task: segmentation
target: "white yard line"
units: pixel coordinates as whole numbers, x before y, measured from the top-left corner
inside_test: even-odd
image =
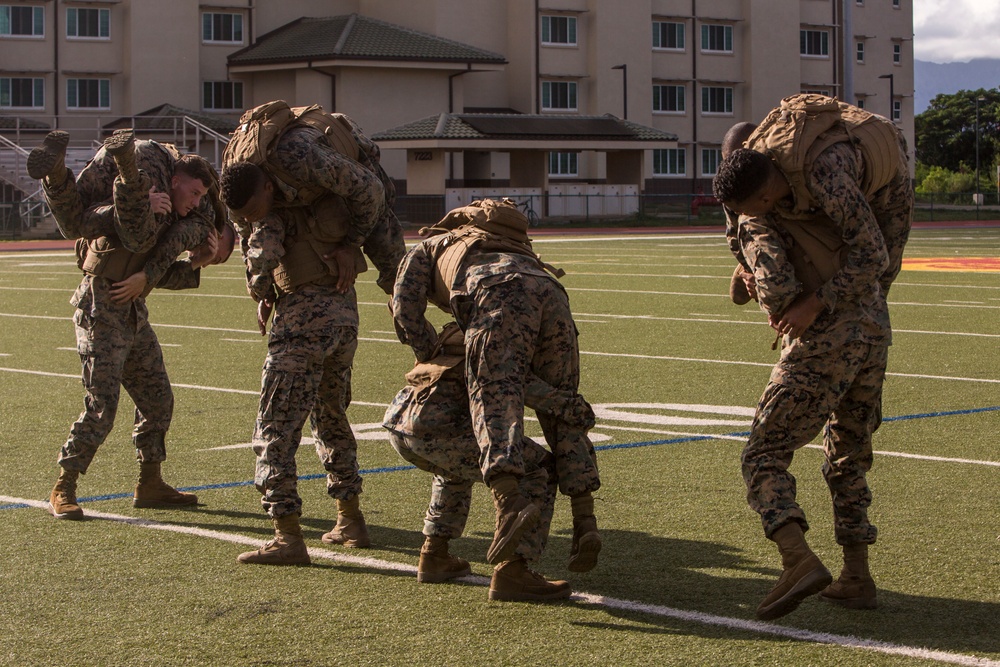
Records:
[[[875,640],[782,626],[770,623],[711,614],[575,591],[571,599],[589,605],[680,620],[684,622],[725,628],[741,632],[783,637],[796,640],[870,651],[878,653],[916,658],[971,667],[1000,667],[1000,661],[944,651],[938,651]],[[116,522],[135,527],[212,539],[252,547],[259,546],[262,540],[258,537],[159,522],[141,518],[97,511],[87,508],[86,517]],[[370,557],[355,556],[323,548],[309,547],[310,558],[327,560],[381,570],[415,575],[417,568],[413,565]],[[0,495],[0,503],[20,504],[47,510],[47,502]],[[471,575],[455,580],[479,586],[489,586],[490,579],[482,576]]]

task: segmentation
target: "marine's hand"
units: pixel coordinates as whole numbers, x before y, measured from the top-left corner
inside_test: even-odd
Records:
[[[336,264],[338,272],[338,278],[336,286],[337,291],[341,293],[345,293],[354,285],[357,275],[357,270],[354,262],[353,247],[345,245],[338,245],[335,249],[324,255],[324,259],[333,260]]]
[[[149,197],[151,209],[154,214],[163,214],[171,212],[172,208],[172,204],[169,194],[158,192],[154,185],[149,192]]]
[[[769,318],[769,324],[780,334],[786,334],[793,338],[797,338],[803,335],[807,329],[811,326],[819,314],[824,310],[825,306],[813,292],[806,294],[799,295],[776,322],[773,317]]]
[[[257,316],[257,321],[260,333],[263,336],[267,334],[267,324],[273,310],[273,302],[264,298],[258,303]]]
[[[140,271],[119,282],[113,283],[112,288],[110,291],[111,298],[114,303],[123,304],[128,303],[141,296],[147,285],[147,277],[144,271]]]
[[[197,246],[189,252],[189,260],[194,268],[203,268],[215,262],[218,251],[219,243],[219,236],[217,232],[213,230],[210,231],[207,239],[201,244]]]

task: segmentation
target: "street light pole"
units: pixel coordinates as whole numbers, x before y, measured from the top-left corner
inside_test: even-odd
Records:
[[[881,75],[877,78],[884,79],[889,79],[890,97],[890,110],[889,119],[893,122],[895,122],[894,111],[894,74],[889,74],[885,75]]]
[[[627,119],[627,64],[623,64],[611,67],[614,70],[621,70],[623,74],[623,119]]]
[[[976,113],[975,126],[975,160],[976,164],[975,177],[975,196],[977,215],[977,220],[979,219],[980,193],[980,132],[979,128],[980,122],[980,102],[985,101],[985,97],[977,95],[975,109]]]

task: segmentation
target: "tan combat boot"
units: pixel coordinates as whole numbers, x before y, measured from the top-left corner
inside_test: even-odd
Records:
[[[762,620],[772,620],[783,616],[795,610],[804,599],[821,591],[832,582],[832,575],[806,543],[801,525],[793,520],[773,533],[772,538],[777,544],[782,558],[783,571],[777,583],[757,608],[756,615]]]
[[[118,168],[119,174],[124,182],[131,184],[140,184],[140,173],[135,161],[135,137],[132,129],[120,129],[114,131],[113,135],[104,141],[104,147],[107,153],[113,157]]]
[[[569,582],[560,580],[550,581],[528,567],[526,561],[519,556],[498,565],[493,572],[488,596],[490,600],[505,601],[537,601],[556,600],[568,598],[572,592]]]
[[[573,497],[571,503],[573,518],[573,533],[571,550],[567,568],[573,572],[586,572],[591,570],[596,566],[599,553],[602,547],[602,540],[597,528],[596,518],[594,514],[594,498],[589,492],[584,495]]]
[[[26,161],[26,168],[30,178],[39,179],[46,178],[49,185],[56,186],[61,185],[66,179],[65,155],[70,136],[66,131],[52,130],[45,138],[42,145],[35,148],[30,152]]]
[[[133,508],[156,508],[191,505],[197,504],[197,498],[195,494],[180,492],[164,482],[161,476],[161,463],[141,463],[139,479],[134,493]]]
[[[524,533],[537,525],[540,518],[540,510],[521,495],[517,478],[512,475],[500,475],[492,480],[491,486],[496,512],[496,518],[494,539],[487,552],[487,562],[494,565],[511,559]]]
[[[868,563],[868,544],[853,544],[843,546],[844,564],[840,577],[820,593],[820,598],[831,603],[851,609],[877,609],[877,593],[875,583],[870,573]]]
[[[420,583],[438,583],[471,574],[470,562],[448,553],[448,538],[427,536],[421,549],[416,580]]]
[[[369,547],[371,543],[363,514],[359,508],[359,496],[355,495],[350,501],[337,500],[338,508],[338,515],[336,523],[330,532],[324,534],[321,538],[322,542],[329,544],[336,544],[351,548],[362,548]]]
[[[56,519],[83,520],[84,514],[76,499],[76,487],[79,474],[77,471],[71,471],[63,469],[50,495],[49,506],[49,511]]]
[[[297,513],[274,519],[275,537],[258,550],[243,553],[238,556],[237,561],[241,563],[281,565],[307,565],[311,562],[306,545],[303,538],[299,520],[300,514]]]

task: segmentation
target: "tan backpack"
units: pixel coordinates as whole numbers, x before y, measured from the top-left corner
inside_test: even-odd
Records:
[[[313,192],[309,184],[300,182],[271,159],[284,132],[295,127],[311,127],[320,131],[334,150],[354,161],[359,162],[360,148],[352,132],[352,124],[343,114],[327,112],[319,105],[300,107],[291,107],[283,100],[276,100],[255,107],[244,112],[224,151],[223,164],[227,166],[236,162],[245,161],[259,166],[273,177],[301,193],[305,204],[310,204],[325,192]]]

